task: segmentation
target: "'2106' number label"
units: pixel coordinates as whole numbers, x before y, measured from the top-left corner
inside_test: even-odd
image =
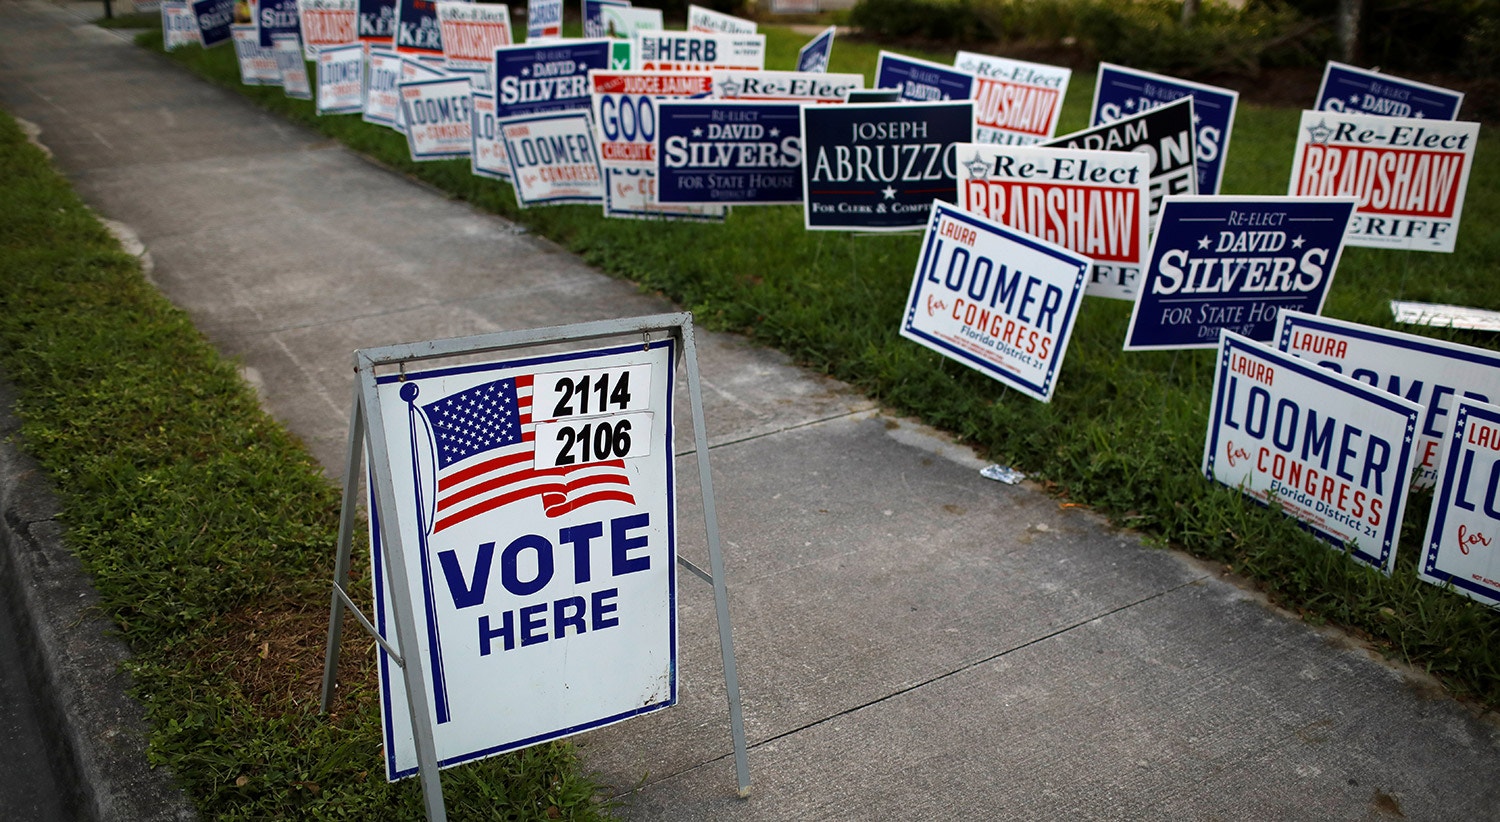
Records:
[[[569,466],[648,456],[654,413],[641,410],[649,406],[651,373],[649,364],[619,368],[586,370],[537,375],[533,398],[533,412],[538,421],[535,430],[535,467],[539,469]]]

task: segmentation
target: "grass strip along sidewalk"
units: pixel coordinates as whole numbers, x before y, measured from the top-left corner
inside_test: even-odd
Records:
[[[1500,708],[1500,613],[1417,580],[1414,567],[1432,496],[1416,492],[1408,503],[1396,572],[1391,578],[1351,560],[1304,532],[1290,519],[1202,478],[1199,470],[1213,377],[1214,351],[1121,352],[1130,304],[1089,297],[1081,311],[1052,404],[1038,403],[896,335],[918,253],[919,236],[860,236],[803,230],[801,208],[765,207],[735,209],[724,226],[604,219],[595,207],[517,208],[509,185],[472,176],[467,161],[411,163],[403,136],[353,116],[317,117],[312,103],[288,99],[278,88],[241,86],[232,50],[188,47],[169,55],[192,70],[399,170],[546,235],[606,271],[668,295],[710,328],[741,332],[862,389],[886,405],[956,434],[995,459],[1025,469],[1059,495],[1088,504],[1161,544],[1176,545],[1252,579],[1276,601],[1314,623],[1335,623],[1375,642],[1386,654],[1437,674],[1457,694]],[[1392,328],[1389,299],[1499,307],[1500,233],[1488,229],[1500,219],[1500,137],[1489,126],[1481,132],[1457,252],[1451,255],[1347,248],[1324,311],[1331,316]],[[1227,158],[1224,194],[1285,193],[1298,125],[1298,111],[1241,104]],[[871,81],[879,46],[843,38],[834,50],[829,71],[861,72]],[[1081,71],[1071,80],[1059,134],[1086,127],[1094,77]],[[806,36],[765,25],[769,68],[789,68]],[[1420,332],[1481,347],[1500,348],[1494,335],[1429,328]],[[160,49],[159,33],[142,34],[141,44]],[[949,63],[952,53],[918,55]]]
[[[153,728],[152,763],[170,765],[207,819],[421,819],[417,780],[390,785],[384,780],[372,644],[357,628],[347,631],[340,675],[342,690],[331,718],[316,715],[340,497],[301,444],[259,407],[253,392],[234,369],[152,285],[9,117],[0,112],[0,291],[0,374],[16,387],[23,445],[51,475],[61,495],[67,537],[135,656],[130,669]],[[444,774],[446,801],[456,819],[596,819],[604,814],[593,784],[579,777],[573,749],[565,744],[547,744]],[[351,590],[368,598],[368,582],[354,581]]]

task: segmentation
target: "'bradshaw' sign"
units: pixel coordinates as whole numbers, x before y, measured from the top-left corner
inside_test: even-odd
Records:
[[[1394,565],[1421,409],[1419,405],[1226,331],[1221,335],[1211,411],[1202,465],[1203,475],[1267,504],[1274,501],[1318,536],[1341,548],[1350,544],[1353,557],[1389,573]]]

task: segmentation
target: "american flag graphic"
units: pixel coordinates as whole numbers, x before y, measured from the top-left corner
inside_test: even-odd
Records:
[[[622,459],[542,469],[534,468],[535,426],[532,421],[533,375],[525,375],[493,381],[442,398],[420,408],[432,428],[437,469],[436,507],[432,530],[434,534],[484,513],[527,498],[540,497],[546,516],[557,517],[598,501],[613,500],[635,504]]]

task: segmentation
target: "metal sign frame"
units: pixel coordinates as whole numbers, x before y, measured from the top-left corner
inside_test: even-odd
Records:
[[[346,608],[401,669],[407,695],[427,819],[446,820],[434,735],[428,717],[430,699],[420,653],[404,657],[382,638],[370,620],[355,605],[346,590],[349,573],[364,449],[368,447],[373,491],[380,510],[391,513],[379,519],[380,538],[393,557],[386,568],[395,606],[393,614],[400,648],[419,648],[416,620],[411,601],[388,449],[383,437],[365,435],[385,429],[377,391],[375,369],[431,360],[617,337],[641,336],[649,340],[652,334],[666,332],[677,340],[686,372],[709,555],[707,573],[679,554],[678,564],[713,587],[729,710],[739,797],[749,797],[750,787],[746,741],[708,452],[699,373],[691,313],[678,313],[609,320],[356,350],[354,357],[356,380],[352,407],[320,709],[326,715],[333,699],[344,612]]]

